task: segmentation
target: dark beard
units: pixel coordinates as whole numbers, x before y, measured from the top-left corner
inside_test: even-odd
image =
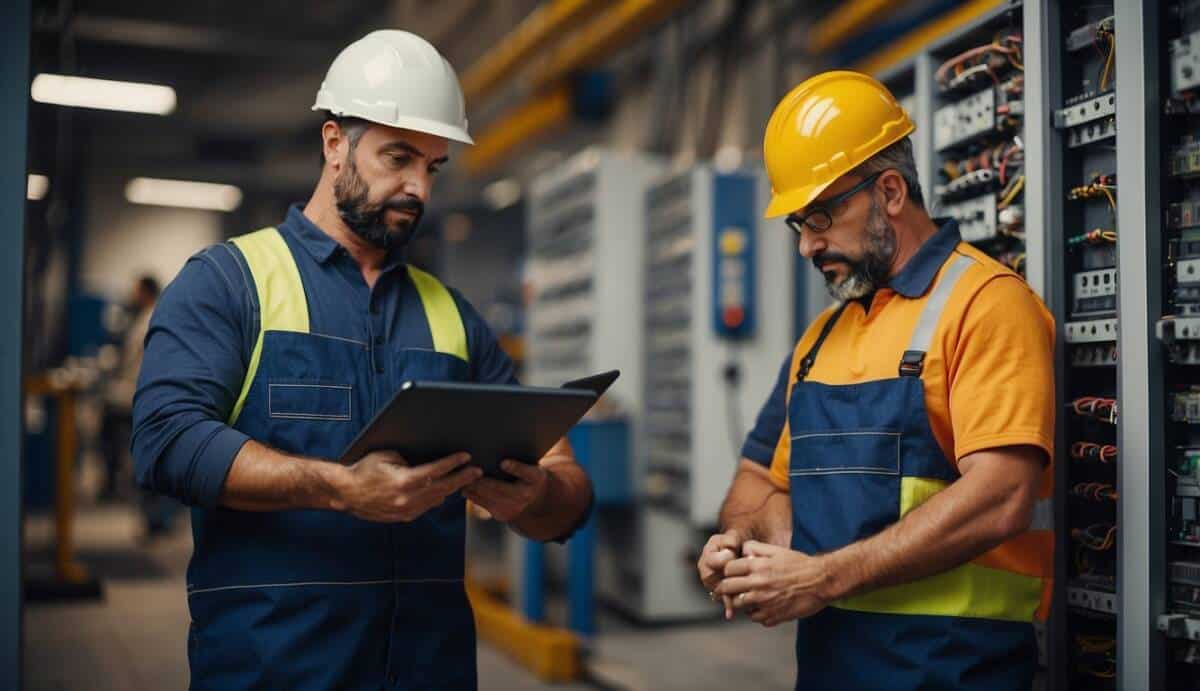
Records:
[[[873,198],[866,226],[866,248],[861,258],[853,259],[841,253],[826,252],[813,257],[815,267],[834,260],[846,263],[848,270],[846,277],[839,283],[834,284],[830,275],[826,274],[826,286],[831,295],[839,301],[862,298],[873,293],[887,282],[896,249],[896,238],[894,230]]]
[[[336,178],[334,185],[335,200],[339,215],[353,233],[371,245],[387,251],[395,247],[404,247],[412,238],[423,214],[423,202],[413,197],[390,199],[374,205],[369,200],[369,187],[358,174],[355,164],[350,159],[347,169]],[[411,211],[414,215],[413,219],[402,218],[395,231],[389,228],[383,217],[388,210]]]

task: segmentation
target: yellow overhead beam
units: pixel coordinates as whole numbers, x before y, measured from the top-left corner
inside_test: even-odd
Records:
[[[881,50],[865,58],[854,66],[854,70],[868,74],[877,74],[911,57],[932,42],[971,22],[1006,3],[1008,0],[972,0],[955,9],[915,29]]]
[[[552,0],[533,11],[492,49],[468,68],[464,74],[462,82],[467,102],[476,101],[483,98],[510,77],[517,68],[549,43],[555,40],[608,5],[607,0]]]
[[[570,89],[565,85],[557,88],[524,104],[489,127],[476,138],[476,143],[464,151],[464,164],[469,173],[478,174],[486,171],[502,160],[510,152],[523,142],[535,136],[546,132],[559,125],[565,124],[571,117]]]
[[[812,26],[809,31],[807,44],[809,52],[816,53],[827,50],[845,42],[851,37],[874,22],[881,11],[898,9],[907,3],[907,0],[851,0],[843,3]]]
[[[634,40],[646,30],[664,20],[685,3],[685,0],[622,0],[590,23],[569,40],[562,43],[551,53],[548,63],[534,74],[534,85],[539,88],[560,80],[577,70],[593,65]]]
[[[469,173],[478,174],[492,168],[525,141],[569,120],[571,113],[570,92],[566,82],[569,75],[581,69],[595,65],[634,40],[647,30],[664,20],[684,4],[687,0],[619,0],[572,35],[569,40],[561,41],[547,56],[546,62],[533,73],[534,98],[489,127],[477,137],[475,146],[468,149],[465,155],[465,166]]]

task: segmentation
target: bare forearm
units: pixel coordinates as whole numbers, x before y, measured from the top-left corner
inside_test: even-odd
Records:
[[[583,470],[570,455],[544,458],[541,464],[547,475],[546,491],[541,502],[511,524],[516,531],[528,538],[541,541],[551,540],[567,534],[576,524],[591,500],[591,484]]]
[[[719,520],[723,531],[736,530],[746,538],[786,546],[790,541],[792,525],[790,497],[771,482],[764,468],[747,459],[742,459],[739,469],[721,510]]]
[[[219,502],[223,507],[247,511],[278,511],[300,509],[340,509],[337,487],[346,468],[334,463],[286,454],[254,441],[249,441],[241,448],[226,478]]]
[[[827,560],[830,579],[828,596],[834,599],[917,580],[943,572],[974,559],[1027,528],[1037,485],[1039,459],[1035,457],[1006,462],[1008,472],[986,472],[968,473],[878,534],[823,556]]]

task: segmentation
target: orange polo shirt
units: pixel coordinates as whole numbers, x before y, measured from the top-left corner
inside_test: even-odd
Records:
[[[928,292],[954,252],[975,260],[955,287],[945,307],[926,358],[922,379],[931,430],[950,464],[972,452],[1011,445],[1032,445],[1045,450],[1048,459],[1053,457],[1055,416],[1053,362],[1055,327],[1053,317],[1021,277],[957,237],[957,230],[942,226],[887,288],[876,291],[867,310],[856,300],[847,307],[825,341],[806,380],[835,386],[896,377],[898,366],[924,306]],[[808,328],[794,350],[788,382],[788,398],[801,362],[835,308],[830,306]],[[771,478],[780,489],[789,488],[790,430],[786,422],[771,463]]]
[[[1052,496],[1055,408],[1053,365],[1055,323],[1044,304],[1018,275],[960,239],[956,224],[946,221],[886,286],[872,296],[868,309],[860,300],[848,305],[823,344],[805,381],[836,386],[897,377],[902,354],[907,348],[927,298],[951,258],[958,253],[974,260],[955,286],[945,306],[924,362],[922,380],[930,427],[949,464],[957,465],[958,459],[981,450],[1014,445],[1031,445],[1046,451],[1047,463],[1038,497],[1046,501]],[[1045,579],[1041,616],[1048,612],[1053,543],[1052,532],[1031,529],[974,560],[978,564]],[[770,478],[780,488],[788,491],[791,444],[790,423],[785,423],[770,466]],[[788,399],[801,363],[835,308],[831,306],[810,325],[794,350],[788,381]]]

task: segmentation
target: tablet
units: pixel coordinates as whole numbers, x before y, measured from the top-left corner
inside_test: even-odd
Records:
[[[583,389],[593,391],[598,399],[603,395],[620,376],[620,370],[612,370],[602,373],[570,381],[561,386],[565,389]]]
[[[472,454],[471,464],[482,468],[487,475],[506,479],[510,476],[499,469],[500,460],[510,459],[534,464],[593,406],[597,393],[586,389],[561,389],[417,381],[405,383],[393,398],[358,435],[340,456],[340,461],[350,463],[375,450],[395,450],[411,464],[427,463],[462,451]]]

